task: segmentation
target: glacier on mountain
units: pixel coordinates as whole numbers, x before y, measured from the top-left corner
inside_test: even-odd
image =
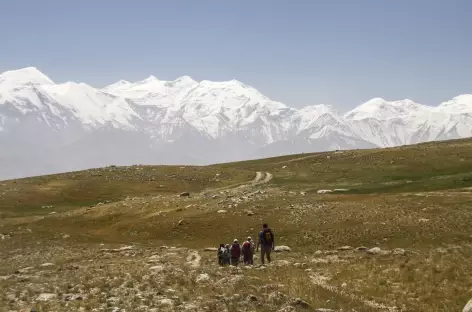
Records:
[[[296,153],[357,148],[385,147],[472,136],[472,94],[460,95],[435,107],[419,104],[407,99],[393,102],[375,98],[342,115],[329,105],[314,105],[299,109],[289,107],[282,103],[271,100],[252,87],[235,80],[222,82],[202,81],[198,82],[187,76],[171,81],[162,81],[153,76],[137,82],[121,80],[100,90],[84,83],[69,82],[57,84],[34,67],[0,73],[0,179],[68,171],[108,165],[153,164],[204,164]]]

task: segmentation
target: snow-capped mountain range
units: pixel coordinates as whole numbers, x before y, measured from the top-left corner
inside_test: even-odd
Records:
[[[100,90],[83,83],[68,82],[57,84],[33,67],[0,73],[0,179],[12,178],[110,165],[151,164],[205,164],[295,153],[358,148],[385,147],[472,136],[472,94],[460,95],[436,107],[428,106],[405,100],[390,102],[380,98],[373,99],[342,115],[329,105],[317,105],[296,109],[271,100],[252,87],[235,80],[223,82],[202,81],[198,82],[187,76],[171,81],[162,81],[153,76],[134,83],[122,80]]]

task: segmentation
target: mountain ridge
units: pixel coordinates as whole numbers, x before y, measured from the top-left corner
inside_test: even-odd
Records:
[[[0,74],[0,147],[0,157],[5,165],[0,170],[0,179],[64,171],[71,168],[83,169],[109,164],[175,164],[176,160],[193,164],[204,164],[286,154],[341,149],[385,147],[472,136],[472,94],[462,94],[435,107],[416,103],[410,100],[388,101],[381,98],[374,98],[343,114],[330,105],[320,104],[297,109],[272,100],[253,87],[236,80],[217,82],[205,80],[199,82],[186,75],[171,81],[164,81],[152,76],[137,82],[122,80],[100,89],[84,83],[67,82],[57,84],[33,66]],[[32,154],[19,160],[13,155]],[[48,170],[40,170],[43,163],[48,163]],[[127,152],[127,144],[136,150]],[[38,170],[23,169],[37,166]],[[83,157],[84,153],[95,156]],[[101,139],[95,142],[93,137]],[[43,156],[34,157],[34,153]]]

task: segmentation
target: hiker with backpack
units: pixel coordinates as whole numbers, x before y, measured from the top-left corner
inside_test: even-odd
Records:
[[[220,245],[217,252],[218,260],[219,265],[225,265],[229,264],[229,250],[226,248],[224,244],[220,244]]]
[[[249,265],[253,265],[254,244],[252,241],[251,237],[248,237],[246,241],[243,243],[242,248],[243,258],[244,264]]]
[[[275,238],[273,233],[266,223],[264,224],[263,225],[263,229],[259,233],[259,238],[257,244],[256,251],[258,251],[260,245],[261,249],[261,263],[264,264],[265,260],[265,255],[267,258],[267,260],[270,264],[271,260],[271,259],[270,255],[272,250],[274,250],[275,246]]]
[[[239,260],[241,256],[241,249],[237,239],[234,239],[233,243],[231,247],[231,265],[236,266],[239,264]]]

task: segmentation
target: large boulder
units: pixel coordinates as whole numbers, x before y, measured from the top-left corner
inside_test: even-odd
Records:
[[[468,302],[463,309],[462,312],[472,312],[472,299],[468,301]]]

